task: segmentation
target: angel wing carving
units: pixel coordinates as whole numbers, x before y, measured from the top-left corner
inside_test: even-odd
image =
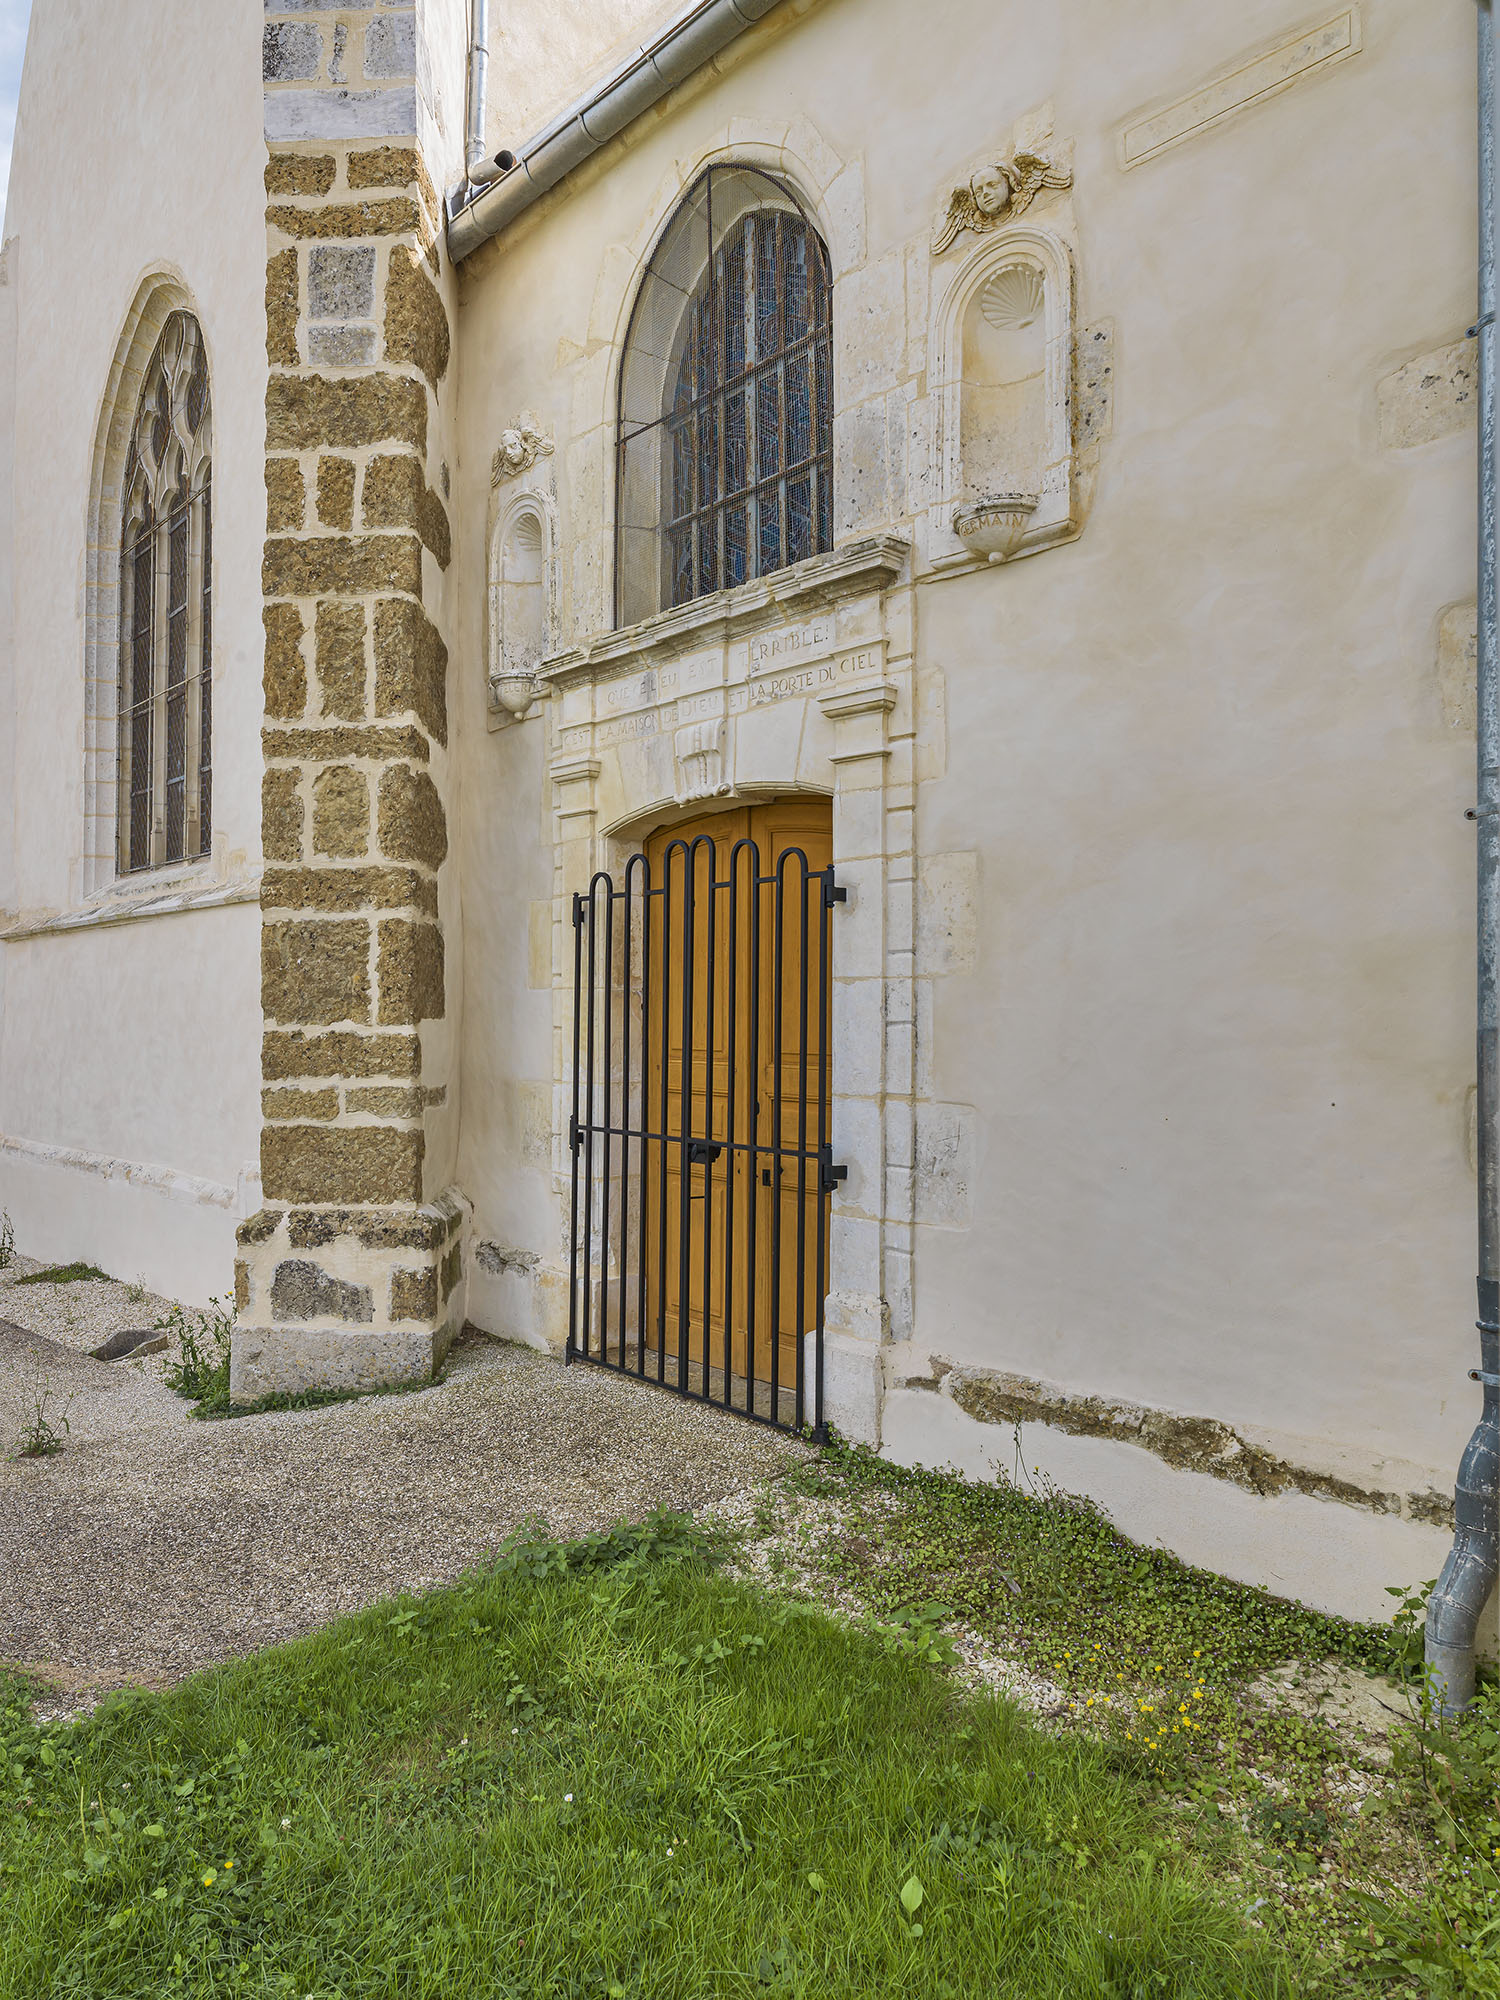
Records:
[[[981,211],[969,186],[965,185],[952,190],[945,213],[940,213],[935,230],[933,245],[933,255],[941,255],[966,230],[980,231],[987,225],[987,219]]]
[[[1072,175],[1070,170],[1054,168],[1044,156],[1027,151],[1016,153],[1008,173],[1011,189],[1009,212],[1012,217],[1020,216],[1042,189],[1066,189],[1072,185]]]

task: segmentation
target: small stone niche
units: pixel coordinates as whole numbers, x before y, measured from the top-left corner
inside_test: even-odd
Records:
[[[939,401],[937,499],[928,522],[929,558],[937,568],[1011,560],[1070,537],[1075,531],[1072,407],[1073,284],[1071,258],[1062,240],[1040,229],[1018,226],[996,233],[954,274],[939,305],[936,343]]]

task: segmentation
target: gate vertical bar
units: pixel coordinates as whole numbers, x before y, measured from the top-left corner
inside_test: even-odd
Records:
[[[637,1193],[639,1220],[637,1299],[637,1374],[644,1378],[647,1319],[647,1247],[649,1216],[647,1189],[650,1114],[647,1048],[649,1044],[653,990],[652,949],[653,890],[649,857],[642,855],[642,985],[640,1102],[641,1106],[640,1183]]]
[[[670,1078],[670,979],[672,924],[671,891],[673,855],[684,851],[680,842],[669,843],[663,858],[661,992],[660,1004],[661,1032],[659,1131],[659,1168],[657,1292],[657,1382],[665,1382],[665,1348],[668,1169],[668,1125]]]
[[[809,941],[808,906],[810,883],[807,855],[797,849],[801,878],[799,900],[799,1034],[797,1258],[794,1387],[795,1425],[800,1429],[803,1423],[806,1317],[806,1223],[807,1129]],[[822,1179],[822,1163],[820,1158],[817,1178]]]
[[[596,875],[590,882],[587,899],[588,925],[587,965],[588,989],[586,1047],[586,1079],[584,1099],[587,1114],[583,1128],[584,1145],[583,1318],[584,1352],[587,1357],[591,1350],[593,1275],[593,1217],[596,1008],[597,996]]]
[[[824,1168],[830,1157],[831,1039],[829,1013],[831,914],[834,873],[831,864],[822,877],[823,885],[819,900],[819,992],[818,1003],[819,1043],[817,1141],[818,1145],[816,1275],[813,1407],[813,1433],[821,1441],[824,1435],[824,1339],[827,1281],[827,1259],[832,1191]]]
[[[596,884],[602,880],[604,904],[602,1077],[603,1091],[603,1160],[600,1197],[599,1346],[602,1359],[608,1356],[610,1280],[609,1266],[610,1234],[611,1178],[613,1151],[612,1117],[613,1047],[613,995],[615,891],[611,876],[596,877]]]
[[[696,922],[695,898],[697,863],[697,841],[684,847],[685,864],[682,927],[683,994],[679,1100],[681,1132],[679,1180],[679,1220],[677,1314],[677,1387],[679,1394],[686,1393],[691,1307],[691,1144],[693,1136],[693,1023]]]
[[[761,1135],[761,940],[764,891],[759,843],[749,840],[751,901],[750,912],[750,1175],[747,1244],[746,1402],[751,1410],[754,1404],[758,1291],[757,1253],[762,1140]]]
[[[785,942],[785,869],[788,850],[776,859],[774,879],[774,908],[773,1097],[772,1240],[770,1297],[771,1335],[769,1379],[771,1420],[779,1417],[779,1362],[781,1300],[783,1120]]]
[[[575,951],[572,1051],[572,1103],[569,1133],[571,1156],[570,1247],[570,1279],[569,1324],[567,1355],[570,1360],[577,1351],[579,1268],[578,1210],[579,1200],[579,1169],[581,1140],[579,1083],[583,925],[583,899],[576,891],[572,899]]]
[[[715,1011],[717,976],[716,954],[718,877],[716,844],[710,837],[705,851],[708,867],[707,929],[705,954],[707,979],[706,1008],[704,1117],[705,1129],[702,1251],[702,1391],[706,1397],[710,1392],[712,1351],[711,1320],[714,1167],[716,1162],[714,1119],[715,1090],[714,1059],[716,1050]]]

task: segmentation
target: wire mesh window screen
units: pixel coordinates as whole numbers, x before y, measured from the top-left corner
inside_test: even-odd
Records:
[[[832,547],[831,289],[826,248],[794,197],[769,175],[738,167],[708,169],[684,202],[656,248],[633,315],[622,368],[617,476],[617,621],[626,624],[781,568]]]
[[[126,458],[121,551],[121,641],[118,746],[118,866],[122,874],[205,855],[211,847],[211,522],[211,416],[207,362],[200,329],[191,314],[170,314],[147,369]]]

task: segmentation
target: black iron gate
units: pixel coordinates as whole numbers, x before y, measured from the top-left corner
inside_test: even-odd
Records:
[[[569,1359],[601,1364],[778,1427],[824,1433],[823,1335],[830,1195],[848,1170],[833,1163],[829,1106],[830,917],[847,893],[799,847],[787,847],[766,864],[752,838],[727,847],[701,834],[667,844],[654,879],[647,854],[632,856],[619,883],[602,871],[573,900],[575,959],[572,1069]]]

